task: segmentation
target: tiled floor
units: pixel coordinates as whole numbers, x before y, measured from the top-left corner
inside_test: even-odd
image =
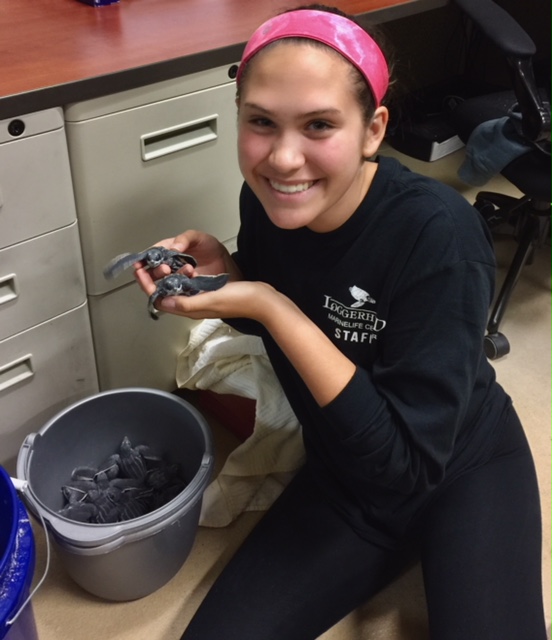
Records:
[[[55,554],[46,582],[33,599],[40,640],[96,640],[102,638],[113,640],[176,640],[216,576],[258,518],[249,512],[225,529],[200,529],[192,553],[183,568],[169,584],[147,598],[131,603],[106,603],[82,591],[68,578]],[[543,571],[545,586],[545,607],[550,620],[550,414],[550,246],[540,251],[534,264],[525,270],[510,304],[503,327],[511,342],[512,353],[495,364],[499,379],[513,397],[534,452],[542,494],[544,543]],[[325,640],[427,640],[425,605],[419,569],[414,568],[362,609],[350,615],[321,637]],[[405,159],[412,168],[451,183],[464,191],[470,200],[476,190],[466,190],[454,176],[461,159],[460,151],[441,161],[431,164]],[[218,469],[227,454],[238,442],[214,423]],[[510,236],[497,238],[497,252],[502,274],[516,243]],[[43,531],[37,526],[38,559],[37,576],[43,567],[45,555]],[[509,189],[507,182],[498,177],[485,188]]]

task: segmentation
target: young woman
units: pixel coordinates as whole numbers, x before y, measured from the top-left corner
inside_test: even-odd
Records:
[[[231,256],[215,237],[191,230],[161,243],[196,256],[199,268],[185,267],[186,275],[230,273],[230,282],[220,290],[191,297],[167,297],[157,304],[161,310],[192,318],[223,318],[242,330],[261,335],[274,368],[303,429],[307,463],[260,522],[215,583],[182,637],[186,640],[313,640],[391,581],[413,557],[421,557],[427,597],[431,638],[438,640],[545,640],[541,582],[541,527],[539,497],[531,452],[509,397],[497,383],[482,347],[488,309],[493,293],[495,265],[490,237],[478,214],[455,190],[413,173],[394,160],[376,156],[386,130],[388,111],[382,103],[389,82],[387,62],[375,40],[360,26],[339,11],[318,5],[284,13],[262,25],[247,44],[238,74],[238,159],[245,181],[240,198],[241,220],[237,253]],[[151,274],[137,265],[136,278],[149,296],[166,267]]]

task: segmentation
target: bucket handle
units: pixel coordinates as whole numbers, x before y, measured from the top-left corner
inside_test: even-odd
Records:
[[[23,603],[15,615],[6,621],[6,626],[10,626],[14,624],[25,608],[42,585],[47,576],[49,569],[51,552],[50,547],[50,543],[48,535],[46,535],[46,563],[43,575],[36,585],[35,587]],[[11,477],[12,483],[16,490],[25,493],[28,483],[19,479]],[[41,513],[39,511],[38,516],[45,532],[47,531],[44,519]]]

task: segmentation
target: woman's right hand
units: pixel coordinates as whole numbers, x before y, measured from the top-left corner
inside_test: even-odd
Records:
[[[164,239],[154,244],[160,246],[193,256],[197,262],[196,268],[186,264],[180,271],[189,277],[194,277],[198,275],[216,275],[227,272],[231,281],[242,280],[242,275],[225,246],[215,237],[206,233],[194,230],[189,230],[173,238]],[[166,264],[151,270],[147,269],[137,262],[135,275],[136,279],[143,290],[147,295],[151,295],[155,290],[155,281],[170,274],[170,269]]]
[[[221,273],[230,273],[232,279],[241,279],[241,273],[239,278],[234,278],[238,271],[236,266],[225,246],[219,240],[213,236],[203,232],[193,230],[189,230],[168,241],[171,243],[168,248],[192,255],[196,259],[198,266],[192,275],[217,275]]]

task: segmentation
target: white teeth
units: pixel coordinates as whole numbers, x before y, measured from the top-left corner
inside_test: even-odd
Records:
[[[314,183],[313,181],[299,184],[290,185],[286,185],[270,180],[270,185],[276,190],[283,193],[294,193],[301,192],[305,191],[311,187]]]

